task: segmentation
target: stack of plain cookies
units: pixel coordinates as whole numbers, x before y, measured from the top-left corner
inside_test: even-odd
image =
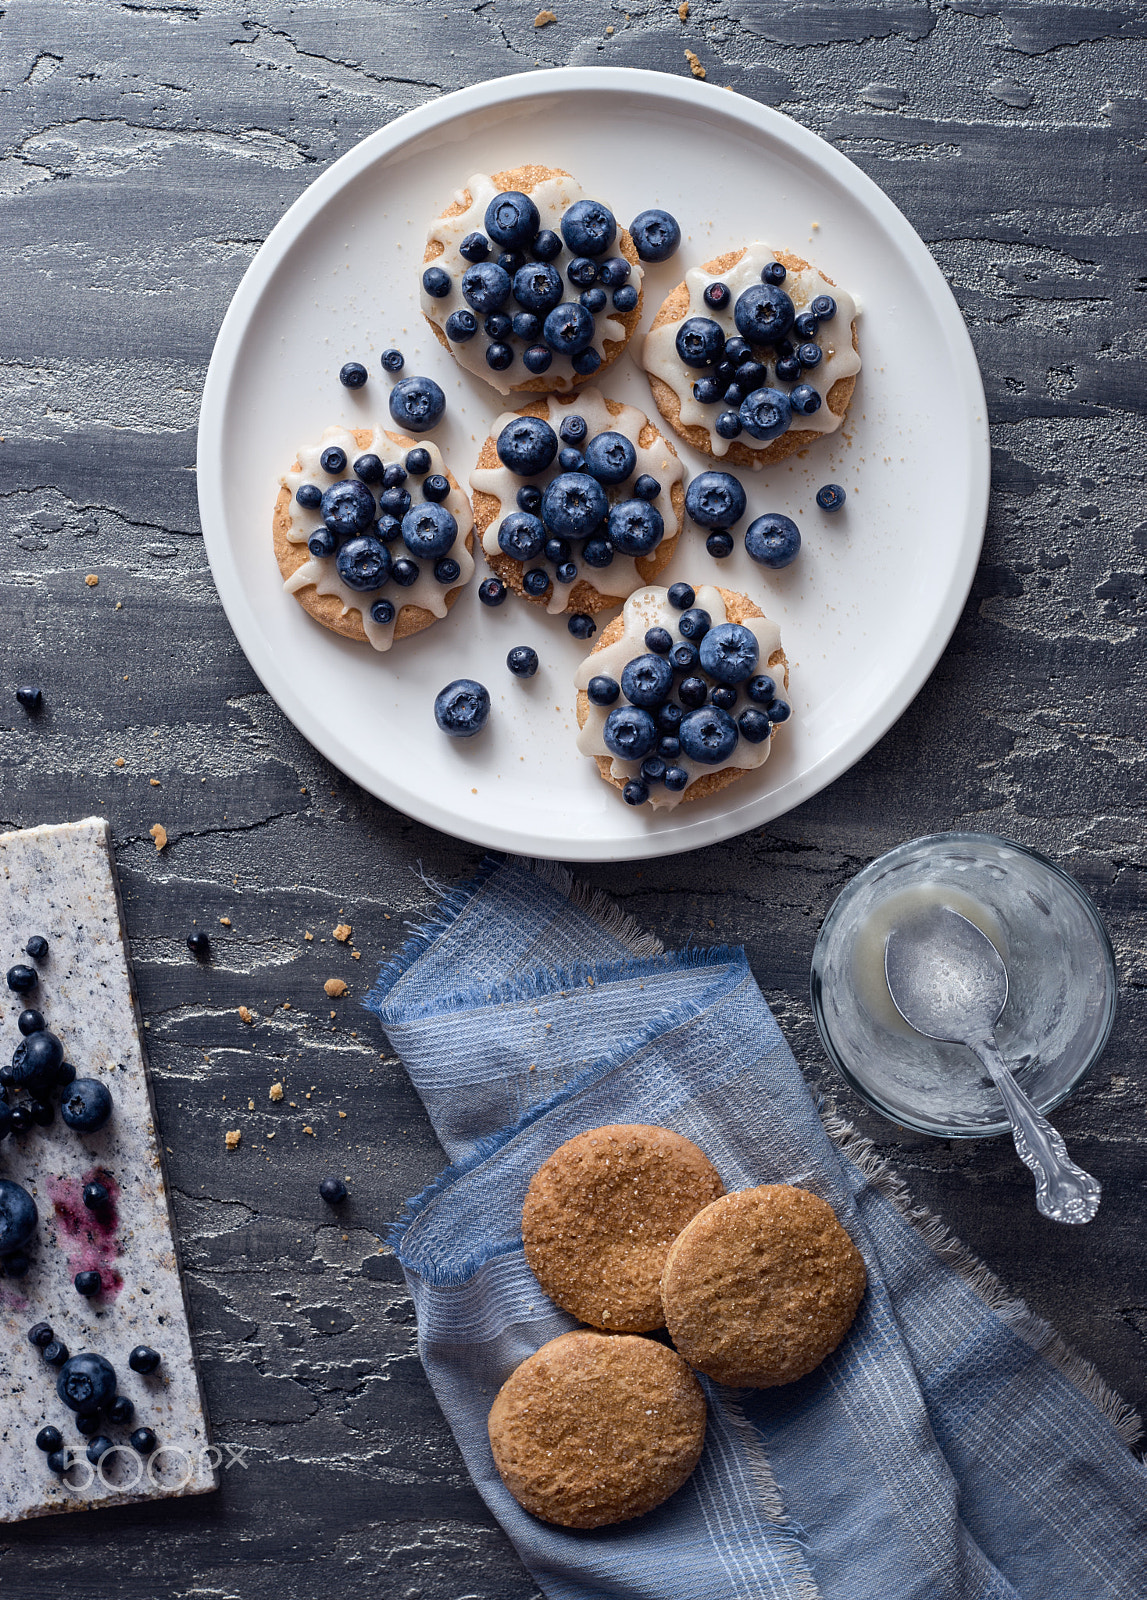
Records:
[[[488,1418],[494,1463],[511,1494],[533,1515],[562,1527],[593,1528],[638,1517],[663,1502],[686,1482],[701,1456],[706,1428],[706,1400],[694,1371],[735,1387],[769,1387],[803,1378],[839,1346],[854,1318],[867,1285],[864,1261],[827,1202],[803,1189],[778,1183],[727,1194],[716,1170],[695,1143],[671,1130],[645,1125],[610,1125],[585,1132],[558,1148],[534,1175],[523,1210],[525,1258],[551,1300],[590,1326],[552,1340],[519,1366],[499,1391]],[[666,1329],[673,1347],[655,1336]]]

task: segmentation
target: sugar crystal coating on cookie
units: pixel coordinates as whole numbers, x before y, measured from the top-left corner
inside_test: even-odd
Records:
[[[501,1388],[489,1413],[488,1430],[495,1465],[510,1494],[531,1514],[562,1527],[597,1528],[641,1516],[670,1497],[689,1479],[704,1447],[707,1412],[703,1391],[685,1361],[675,1352],[649,1339],[576,1331],[550,1341],[522,1363]]]
[[[632,241],[606,205],[588,197],[573,177],[557,169],[521,168],[509,173],[472,175],[447,212],[431,223],[420,278],[421,309],[460,364],[504,393],[521,390],[569,392],[610,362],[626,343],[636,325],[643,274]]]
[[[474,575],[474,559],[466,544],[474,522],[468,498],[449,477],[437,445],[419,444],[375,427],[364,446],[349,429],[328,427],[318,444],[299,449],[298,466],[283,475],[274,525],[286,542],[286,564],[295,566],[283,582],[286,592],[297,595],[312,586],[318,595],[335,597],[344,618],[356,611],[367,641],[379,652],[390,649],[401,611],[415,607],[432,620],[446,616],[449,598]],[[292,545],[307,556],[295,564],[289,559]]]
[[[648,373],[668,390],[679,410],[673,426],[702,431],[709,454],[723,458],[735,439],[738,453],[763,454],[782,434],[833,432],[841,426],[844,408],[828,404],[833,385],[858,373],[862,364],[853,343],[853,324],[860,311],[855,298],[810,266],[785,269],[773,248],[757,241],[734,255],[740,257],[717,273],[708,266],[691,269],[666,303],[672,302],[675,315],[664,319],[660,312],[644,341],[642,360]],[[658,394],[659,409],[668,416],[667,406]]]
[[[564,1309],[588,1324],[614,1332],[645,1332],[665,1325],[658,1286],[671,1242],[696,1213],[724,1192],[719,1175],[695,1143],[667,1129],[644,1125],[608,1125],[585,1132],[566,1142],[548,1158],[532,1179],[523,1210],[522,1226],[526,1259],[548,1295]]]
[[[579,665],[574,682],[578,691],[578,750],[597,759],[604,775],[620,787],[627,803],[667,809],[690,797],[690,789],[710,775],[759,768],[770,755],[773,729],[792,715],[779,628],[743,599],[712,586],[647,587],[632,594],[596,649]],[[741,621],[730,621],[728,601],[738,600]]]

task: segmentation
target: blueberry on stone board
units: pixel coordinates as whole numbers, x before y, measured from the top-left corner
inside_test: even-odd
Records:
[[[47,959],[49,952],[49,942],[43,935],[33,935],[28,940],[25,946],[25,953],[30,956],[33,960],[42,961]]]
[[[792,300],[783,290],[773,284],[762,283],[750,286],[739,295],[734,310],[734,319],[739,333],[753,346],[770,346],[787,334],[793,325],[796,315]]]
[[[92,1181],[85,1185],[82,1192],[82,1199],[85,1207],[94,1211],[98,1211],[107,1207],[110,1197],[110,1193],[106,1185],[98,1181]]]
[[[551,465],[558,451],[558,439],[548,422],[540,418],[526,416],[513,418],[499,433],[496,443],[497,454],[502,463],[517,475],[524,477],[537,475]]]
[[[639,779],[631,779],[624,784],[622,791],[623,798],[627,804],[635,807],[644,804],[649,799],[649,790],[647,784]]]
[[[33,1121],[38,1126],[45,1127],[51,1125],[55,1116],[55,1110],[50,1100],[37,1098],[29,1100],[28,1109]]]
[[[122,1425],[128,1422],[134,1413],[135,1408],[133,1403],[127,1396],[117,1395],[113,1400],[108,1410],[108,1417],[114,1423]]]
[[[545,344],[532,344],[523,353],[522,360],[528,371],[537,375],[545,372],[552,363],[553,353]]]
[[[342,1179],[336,1176],[330,1176],[321,1181],[319,1188],[320,1197],[328,1204],[333,1206],[342,1204],[347,1198],[349,1192],[345,1183]]]
[[[373,493],[368,486],[356,478],[339,480],[326,490],[322,498],[321,513],[326,526],[337,538],[348,538],[367,529],[375,519],[377,508]]]
[[[36,1436],[36,1444],[39,1449],[47,1453],[61,1449],[63,1437],[59,1429],[51,1424],[40,1429]]]
[[[555,353],[574,356],[588,349],[594,338],[595,326],[592,314],[583,306],[577,303],[563,301],[547,313],[543,326],[543,337],[545,342]]]
[[[722,360],[725,344],[725,336],[721,326],[710,318],[696,316],[685,319],[679,327],[675,340],[676,353],[686,366],[701,369],[710,367]]]
[[[402,379],[394,386],[389,395],[389,408],[392,419],[401,427],[417,433],[427,431],[437,425],[445,410],[445,396],[439,385],[430,378],[416,376]]]
[[[817,506],[827,512],[835,512],[842,508],[846,499],[846,493],[842,486],[834,484],[825,484],[818,489],[815,497]]]
[[[725,528],[737,522],[744,514],[747,503],[745,490],[739,480],[730,473],[722,471],[703,471],[691,480],[686,491],[685,500],[686,509],[693,520],[705,528]]]
[[[637,557],[649,554],[660,543],[664,533],[664,523],[659,511],[646,500],[630,499],[618,503],[610,509],[608,520],[609,539],[614,549],[624,555]]]
[[[360,362],[348,362],[341,367],[339,374],[339,382],[349,389],[359,389],[366,384],[368,377],[367,368]]]
[[[408,473],[415,476],[421,476],[427,473],[432,463],[429,451],[423,447],[416,447],[407,453],[404,459],[404,465]]]
[[[793,406],[789,396],[774,388],[766,387],[752,392],[743,400],[738,410],[739,419],[745,432],[758,441],[769,441],[783,434],[791,425]]]
[[[596,349],[591,346],[574,355],[571,360],[571,365],[575,373],[581,376],[587,376],[596,371],[601,364],[601,358]]]
[[[393,621],[396,614],[394,604],[389,600],[384,598],[374,602],[371,606],[370,611],[371,620],[378,626],[387,626]]]
[[[506,586],[499,578],[493,577],[483,581],[478,588],[478,598],[483,605],[490,607],[497,607],[502,605],[505,600],[507,592]]]
[[[790,565],[800,551],[801,539],[798,527],[790,518],[778,513],[768,513],[751,522],[745,534],[746,549],[751,558],[763,565],[776,569]]]
[[[764,712],[754,706],[744,709],[736,720],[742,737],[751,743],[761,743],[769,738],[771,730],[770,720]]]
[[[486,236],[480,232],[475,231],[466,235],[459,246],[459,253],[466,260],[472,263],[480,262],[486,259],[490,252],[490,243]]]
[[[486,688],[475,680],[462,678],[453,681],[440,691],[434,700],[434,714],[438,727],[451,737],[468,738],[479,734],[487,723],[490,709],[490,697]]]
[[[515,355],[512,346],[506,343],[497,341],[489,344],[485,352],[485,359],[487,364],[492,370],[499,371],[507,370],[514,363]]]
[[[509,651],[506,660],[508,669],[514,676],[525,679],[532,678],[538,670],[539,660],[536,650],[528,646],[516,646]]]
[[[8,1179],[0,1179],[0,1256],[8,1255],[19,1250],[31,1237],[35,1231],[38,1220],[38,1211],[32,1196],[20,1184]]]
[[[45,1363],[54,1367],[61,1367],[68,1361],[70,1352],[65,1343],[56,1339],[44,1348],[42,1355]]]
[[[140,1345],[133,1348],[129,1355],[128,1362],[129,1367],[135,1372],[146,1375],[154,1372],[160,1364],[161,1358],[159,1352],[145,1345]]]
[[[148,1427],[142,1427],[132,1432],[129,1442],[131,1447],[141,1456],[149,1456],[154,1453],[157,1446],[157,1437],[154,1431]]]
[[[87,1460],[94,1466],[98,1465],[103,1456],[114,1448],[113,1441],[105,1435],[97,1434],[90,1442],[85,1452]]]
[[[25,1037],[43,1030],[46,1024],[42,1013],[35,1009],[29,1008],[20,1012],[17,1021],[18,1031]]]
[[[432,266],[423,272],[422,281],[423,287],[427,294],[436,299],[442,299],[449,296],[453,287],[451,278],[448,272],[440,267]]]
[[[39,979],[36,970],[26,964],[16,964],[7,970],[6,979],[8,988],[15,993],[28,993],[37,986]]]
[[[702,669],[719,683],[729,685],[739,684],[752,676],[759,658],[759,645],[755,634],[748,628],[740,624],[725,622],[710,628],[699,642],[699,656]]]
[[[402,370],[405,364],[405,359],[401,351],[395,348],[388,348],[382,352],[380,360],[383,370],[393,374]]]
[[[69,1453],[62,1448],[58,1448],[49,1453],[46,1457],[46,1463],[49,1469],[55,1474],[62,1477],[69,1469],[72,1463]]]
[[[585,640],[593,636],[597,629],[597,625],[592,616],[585,613],[572,613],[568,619],[566,628],[575,639]]]
[[[682,720],[679,733],[682,750],[689,759],[708,765],[716,765],[725,761],[731,756],[739,740],[737,725],[725,710],[712,706],[707,706],[692,711]]]
[[[590,679],[586,692],[590,703],[602,707],[610,705],[616,702],[620,694],[620,686],[617,681],[610,677],[603,675],[598,675]]]
[[[811,415],[820,409],[823,400],[817,389],[808,384],[798,384],[790,393],[788,398],[792,411],[802,415]]]
[[[726,530],[715,530],[708,535],[706,542],[706,551],[715,559],[725,559],[733,553],[734,541],[732,534]]]
[[[675,609],[684,610],[693,606],[696,598],[695,591],[689,585],[682,583],[675,583],[668,588],[667,595],[668,601]]]
[[[675,218],[664,209],[652,208],[639,213],[630,224],[629,230],[638,255],[642,261],[663,262],[674,254],[680,244],[681,236],[680,228]]]
[[[431,560],[448,554],[457,539],[458,526],[455,517],[441,503],[430,501],[415,506],[407,512],[402,521],[402,540],[411,555],[421,560]]]
[[[563,214],[560,225],[561,233],[566,246],[576,255],[595,257],[603,256],[614,243],[617,233],[616,220],[608,207],[597,201],[583,199],[573,203]]]
[[[532,597],[539,598],[545,595],[551,585],[551,580],[543,568],[534,568],[525,572],[522,581],[525,592]]]
[[[61,1115],[69,1127],[81,1132],[93,1132],[103,1127],[111,1116],[113,1105],[112,1098],[106,1086],[98,1080],[77,1078],[71,1085],[61,1104]]]
[[[478,321],[472,311],[459,309],[455,311],[447,318],[444,329],[447,339],[452,343],[464,343],[474,337],[478,330]]]
[[[35,1323],[28,1331],[27,1336],[30,1344],[42,1351],[55,1339],[54,1331],[49,1323],[43,1321]]]
[[[17,1105],[11,1109],[8,1122],[9,1131],[15,1133],[22,1133],[28,1130],[34,1123],[30,1109],[25,1105]]]
[[[505,191],[495,196],[488,205],[484,219],[486,232],[495,243],[511,250],[521,249],[529,244],[538,232],[540,217],[536,206],[528,195],[520,191]]]
[[[657,730],[653,719],[647,710],[638,707],[624,706],[613,709],[607,716],[603,729],[603,739],[609,752],[622,759],[641,760],[653,751],[657,742]]]
[[[760,277],[763,282],[775,285],[783,283],[787,276],[787,270],[781,263],[774,261],[766,264],[761,270]]]
[[[17,687],[15,693],[18,701],[28,714],[35,714],[41,711],[43,702],[42,691],[39,686],[25,684]]]
[[[4,1099],[0,1099],[0,1141],[12,1131],[12,1124],[13,1110]]]
[[[73,1283],[76,1290],[84,1298],[89,1298],[99,1295],[102,1291],[103,1285],[100,1273],[94,1270],[84,1270],[74,1276]]]
[[[116,1375],[114,1367],[103,1355],[93,1352],[80,1352],[63,1363],[56,1385],[58,1398],[75,1413],[101,1412],[113,1399],[116,1389]]]

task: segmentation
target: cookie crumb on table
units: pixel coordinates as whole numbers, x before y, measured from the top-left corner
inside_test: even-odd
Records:
[[[123,757],[118,757],[113,760],[113,765],[118,768],[121,768],[125,766],[125,761]]]
[[[550,10],[542,10],[537,15],[534,22],[535,29],[539,29],[551,24],[557,23],[558,19],[555,13]]]
[[[314,938],[314,934],[308,931],[304,933],[304,938],[305,942],[313,942]]]
[[[284,1091],[281,1082],[276,1082],[270,1086],[269,1093],[269,1098],[274,1102],[278,1102],[282,1100],[284,1096]]]
[[[227,917],[220,917],[219,921],[222,926],[228,927],[232,927],[231,919]]]
[[[350,939],[353,930],[351,925],[346,923],[341,923],[332,930],[333,936],[337,941],[344,943]]]
[[[242,1021],[249,1025],[253,1024],[256,1020],[254,1014],[244,1005],[240,1005],[238,1009],[238,1013]]]
[[[682,2],[678,7],[678,15],[681,21],[685,22],[688,18],[690,11],[690,7],[689,0],[682,0]]]
[[[696,53],[688,49],[684,52],[693,76],[699,79],[705,79],[707,75],[706,69],[705,69]]]
[[[225,1131],[225,1145],[228,1150],[234,1150],[238,1148],[241,1140],[241,1129]]]
[[[87,586],[93,588],[98,585],[99,581],[98,575],[94,573],[88,573],[85,577],[84,581]]]
[[[156,823],[151,826],[149,832],[154,841],[157,852],[162,850],[168,844],[168,836],[166,831],[162,824]]]
[[[324,991],[328,996],[333,998],[340,997],[347,993],[347,985],[342,979],[336,978],[329,978],[324,984]]]

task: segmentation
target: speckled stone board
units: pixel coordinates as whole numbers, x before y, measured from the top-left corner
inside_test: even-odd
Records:
[[[0,1176],[18,1182],[33,1196],[40,1216],[37,1231],[27,1249],[33,1265],[24,1277],[0,1279],[0,1521],[215,1489],[218,1452],[210,1448],[168,1208],[106,821],[93,819],[0,834],[0,965],[30,964],[22,951],[31,934],[43,934],[50,945],[35,990],[23,997],[5,989],[0,1054],[6,1060],[22,1039],[15,1020],[26,1003],[41,1011],[80,1076],[102,1080],[114,1098],[112,1118],[97,1132],[78,1134],[57,1115],[51,1125],[10,1134],[0,1147]],[[46,1320],[72,1354],[94,1350],[116,1367],[118,1393],[135,1403],[131,1421],[99,1429],[120,1448],[92,1468],[74,1416],[56,1395],[57,1372],[27,1340],[28,1328]],[[61,1480],[50,1471],[34,1437],[48,1423],[58,1426],[76,1458]],[[142,1343],[163,1355],[157,1372],[143,1376],[127,1366],[130,1349]],[[128,1438],[140,1425],[154,1429],[160,1448],[147,1459],[130,1450]],[[105,1284],[101,1295],[87,1300],[72,1285],[75,1273],[95,1269]],[[82,1202],[83,1186],[97,1179],[109,1189],[110,1205],[93,1213]],[[25,1097],[10,1091],[13,1105]]]

